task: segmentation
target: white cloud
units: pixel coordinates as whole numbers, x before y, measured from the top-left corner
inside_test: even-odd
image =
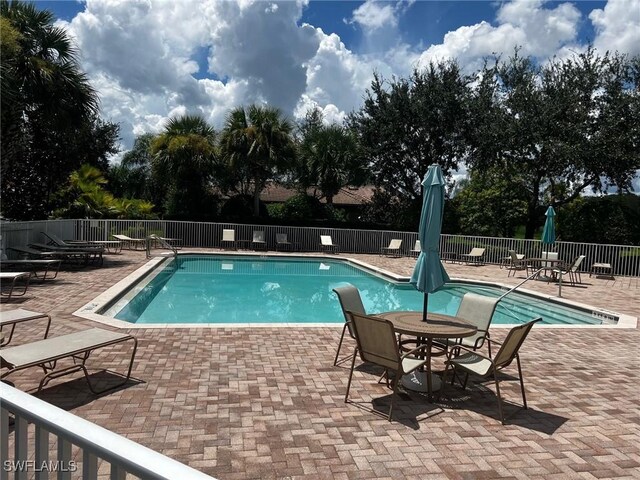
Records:
[[[594,46],[602,52],[607,51],[617,51],[633,55],[640,54],[640,1],[636,0],[609,0],[604,9],[595,9],[589,14],[589,18],[593,24],[596,31],[596,37],[594,40]]]
[[[414,2],[377,2],[368,0],[355,9],[349,22],[358,25],[357,52],[348,48],[337,34],[300,22],[307,0],[276,2],[252,0],[223,1],[215,0],[87,0],[82,11],[70,22],[58,22],[77,40],[84,67],[101,98],[102,115],[107,120],[120,123],[124,148],[130,147],[138,134],[160,131],[171,114],[200,113],[218,129],[223,126],[225,115],[233,107],[254,102],[266,102],[297,118],[303,117],[308,107],[321,108],[327,122],[342,122],[347,114],[361,105],[365,91],[370,85],[374,70],[386,78],[409,75],[414,67],[435,59],[457,57],[460,63],[470,69],[478,68],[483,57],[496,53],[512,54],[514,46],[522,46],[524,54],[542,59],[584,49],[577,42],[578,27],[583,18],[571,3],[552,4],[539,0],[518,0],[498,6],[495,19],[461,27],[446,34],[440,43],[421,50],[403,41],[399,20],[408,13]],[[610,0],[605,8],[592,11],[589,17],[596,30],[595,46],[600,49],[616,49],[637,54],[640,47],[640,2],[636,0]]]
[[[581,15],[576,7],[569,3],[560,4],[553,8],[545,8],[544,0],[517,0],[500,6],[496,16],[497,27],[485,21],[471,26],[463,26],[446,34],[443,43],[429,47],[420,57],[420,65],[443,59],[457,58],[460,64],[471,70],[478,68],[481,64],[482,58],[495,54],[511,54],[516,47],[522,47],[522,55],[531,55],[540,59],[545,59],[550,57],[566,44],[576,40]]]
[[[352,23],[356,23],[364,29],[377,29],[386,26],[396,26],[397,22],[396,13],[394,7],[388,3],[379,2],[372,0],[367,0],[354,11],[351,21]]]

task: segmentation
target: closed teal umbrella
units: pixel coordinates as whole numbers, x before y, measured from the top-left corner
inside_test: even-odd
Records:
[[[423,321],[427,321],[428,294],[433,292],[449,281],[449,277],[439,257],[439,242],[441,230],[444,205],[444,190],[445,184],[440,165],[430,165],[422,183],[423,189],[423,203],[420,220],[419,236],[421,251],[411,278],[410,283],[415,286],[418,291],[424,292]]]
[[[552,206],[549,206],[546,212],[546,218],[544,226],[541,240],[543,244],[551,245],[555,243],[555,221],[554,223],[555,212]]]

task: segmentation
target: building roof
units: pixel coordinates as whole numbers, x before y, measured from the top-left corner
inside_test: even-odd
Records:
[[[357,206],[370,202],[373,196],[374,188],[371,184],[363,187],[343,187],[338,194],[333,197],[333,204],[337,206]],[[268,203],[282,203],[298,193],[296,189],[286,187],[276,183],[269,183],[262,191],[260,197],[261,201]],[[307,191],[308,195],[319,197],[321,193],[316,187],[310,187]],[[327,203],[324,197],[320,199],[321,203]]]

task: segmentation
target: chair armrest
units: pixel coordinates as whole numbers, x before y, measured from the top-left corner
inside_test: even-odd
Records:
[[[401,360],[402,360],[410,356],[415,356],[414,353],[420,350],[421,350],[425,351],[428,345],[424,344],[423,344],[409,351],[403,355],[401,356]]]

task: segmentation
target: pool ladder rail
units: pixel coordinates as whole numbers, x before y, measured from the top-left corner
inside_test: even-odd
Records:
[[[174,258],[177,258],[178,253],[176,248],[168,242],[154,234],[152,234],[148,236],[147,235],[145,244],[146,248],[146,258],[151,258],[151,247],[152,243],[154,243],[161,246],[161,247],[172,251]]]
[[[530,275],[524,280],[514,287],[510,289],[505,293],[498,298],[498,302],[521,286],[528,281],[540,274],[541,271],[544,270],[544,267],[539,269]]]

